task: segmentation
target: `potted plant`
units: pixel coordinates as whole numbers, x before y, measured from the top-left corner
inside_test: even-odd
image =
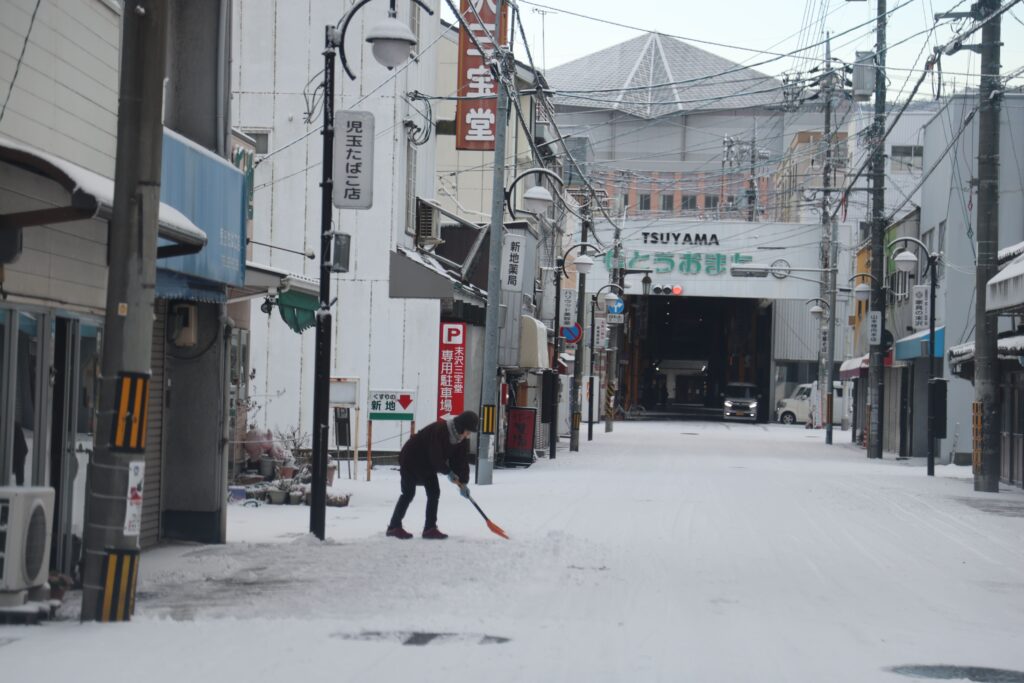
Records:
[[[271,504],[285,504],[288,500],[289,493],[292,487],[292,480],[288,479],[282,479],[275,482],[273,486],[267,490],[268,499]]]

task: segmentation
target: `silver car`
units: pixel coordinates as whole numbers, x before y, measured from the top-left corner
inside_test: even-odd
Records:
[[[760,396],[758,387],[753,383],[728,383],[722,393],[723,403],[723,419],[730,420],[756,421],[758,412],[758,400]]]

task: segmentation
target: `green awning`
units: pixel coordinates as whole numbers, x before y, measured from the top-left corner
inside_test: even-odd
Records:
[[[319,308],[319,298],[306,293],[293,290],[288,290],[279,294],[277,298],[277,304],[281,317],[292,330],[299,333],[316,325],[316,312]]]

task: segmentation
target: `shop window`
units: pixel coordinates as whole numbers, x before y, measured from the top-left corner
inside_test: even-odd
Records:
[[[704,195],[704,211],[710,211],[717,210],[719,205],[719,199],[718,195]]]
[[[648,193],[642,193],[638,195],[638,210],[643,211],[650,211],[651,207],[651,195]]]
[[[681,209],[684,211],[696,211],[698,207],[697,206],[697,197],[693,195],[683,195],[681,198]]]
[[[14,448],[12,468],[15,485],[22,485],[30,482],[34,447],[36,441],[35,426],[37,401],[36,370],[38,363],[41,326],[41,319],[33,314],[21,312],[17,314],[17,339],[15,365],[16,380],[14,402]]]
[[[662,194],[661,199],[661,210],[665,212],[673,212],[674,208],[674,196],[671,194]]]

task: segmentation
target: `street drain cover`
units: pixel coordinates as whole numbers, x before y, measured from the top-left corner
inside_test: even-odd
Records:
[[[1000,669],[981,667],[942,665],[904,665],[890,668],[892,672],[914,678],[921,678],[941,680],[965,680],[980,683],[1024,683],[1024,672]]]
[[[397,642],[409,646],[424,646],[430,644],[457,641],[474,641],[480,645],[508,643],[511,639],[503,637],[481,634],[466,634],[408,631],[364,631],[357,633],[333,633],[331,637],[349,640],[361,640],[370,641],[381,640]]]

